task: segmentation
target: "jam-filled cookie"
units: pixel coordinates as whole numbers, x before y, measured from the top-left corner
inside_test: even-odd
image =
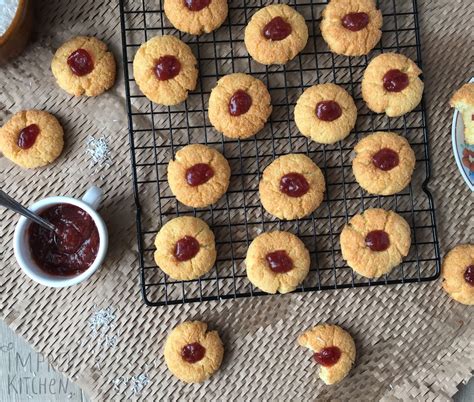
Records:
[[[218,131],[223,133],[226,137],[233,138],[247,138],[254,135],[262,129],[267,121],[272,111],[271,98],[267,88],[263,82],[249,75],[241,73],[235,73],[223,77],[217,82],[217,86],[213,88],[209,101],[209,119],[211,123]]]
[[[174,160],[169,161],[168,170],[168,180],[171,191],[179,201],[188,206],[196,208],[205,207],[214,203],[226,192],[229,185],[230,175],[230,167],[223,155],[216,150],[207,146],[199,144],[193,144],[184,147],[177,152]]]
[[[113,55],[108,49],[106,44],[94,37],[79,36],[72,39],[63,44],[56,52],[51,63],[51,68],[59,86],[68,93],[77,96],[83,95],[90,96],[96,96],[101,94],[112,87],[115,81],[116,71],[116,63]]]
[[[313,358],[320,366],[319,376],[328,386],[339,382],[347,376],[355,362],[356,354],[356,349],[354,341],[349,333],[337,325],[324,324],[320,324],[305,332],[299,336],[298,341],[299,345],[308,348],[314,353]]]
[[[401,116],[415,109],[422,99],[424,85],[419,76],[422,72],[421,70],[412,60],[401,54],[391,53],[384,53],[374,58],[369,64],[364,73],[362,81],[362,96],[368,107],[373,111],[377,113],[385,113],[390,117],[396,117]]]
[[[280,157],[272,162],[263,172],[263,176],[259,184],[259,191],[262,205],[267,212],[281,219],[288,220],[302,218],[313,212],[321,203],[323,199],[325,188],[325,182],[324,177],[319,167],[308,157],[302,154],[289,154]]]
[[[352,163],[353,172],[356,179],[360,186],[370,193],[378,195],[391,195],[399,192],[405,188],[410,182],[415,166],[416,158],[414,152],[406,138],[391,132],[377,132],[361,139],[354,149],[356,155]]]
[[[450,105],[455,108],[461,113],[464,125],[464,138],[466,143],[469,144],[474,145],[474,83],[468,83],[463,85],[459,90],[455,92],[450,101]]]
[[[251,19],[245,30],[244,42],[250,56],[258,62],[265,65],[274,64],[284,64],[291,60],[305,48],[308,38],[308,29],[304,17],[295,10],[287,5],[283,4],[274,4],[265,7],[256,12]]]
[[[304,244],[298,237],[291,233],[282,231],[275,231],[261,234],[252,241],[247,252],[245,263],[248,278],[253,285],[267,293],[287,293],[293,291],[301,284],[308,274],[310,266],[310,255]]]
[[[228,11],[228,7],[227,0],[164,0],[164,11],[169,20],[174,27],[179,30],[194,35],[199,35],[205,33],[209,33],[220,27],[227,17]]]
[[[212,376],[219,368],[222,362],[224,351],[223,344],[217,331],[208,331],[206,323],[198,321],[187,321],[176,326],[167,337],[164,348],[164,358],[169,370],[179,379],[187,383],[199,383],[203,382]]]
[[[332,144],[347,137],[355,125],[357,117],[357,109],[353,99],[341,86],[330,83],[315,85],[305,90],[298,100],[294,110],[295,122],[300,132],[304,135],[319,143],[328,144]]]
[[[38,110],[27,110],[16,113],[0,130],[0,149],[4,156],[20,166],[26,168],[36,168],[44,166],[54,161],[61,153],[64,145],[63,134],[63,130],[57,119],[52,115],[46,112]]]
[[[379,41],[382,35],[381,31],[383,20],[381,11],[376,8],[376,4],[374,0],[331,0],[322,13],[321,34],[333,53],[349,56],[360,56],[368,54],[375,46]]]
[[[402,259],[408,255],[411,242],[411,235],[409,225],[404,218],[392,211],[374,208],[365,211],[352,217],[348,224],[344,226],[340,236],[341,251],[343,257],[354,271],[367,278],[377,278],[388,273],[402,262]]]
[[[152,101],[158,104],[171,106],[178,104],[187,99],[189,91],[194,90],[196,86],[198,74],[196,59],[189,46],[174,36],[167,35],[155,37],[142,44],[135,55],[133,63],[133,69],[134,77],[138,86],[145,96]]]
[[[160,230],[157,235],[155,241],[156,250],[154,254],[155,261],[160,269],[172,278],[176,280],[190,280],[198,278],[210,271],[214,264],[216,259],[216,252],[214,235],[207,224],[202,220],[198,218],[189,216],[185,216],[175,218],[166,223]]]
[[[455,247],[446,255],[442,267],[443,288],[453,299],[460,303],[468,305],[474,305],[474,244],[463,244]]]

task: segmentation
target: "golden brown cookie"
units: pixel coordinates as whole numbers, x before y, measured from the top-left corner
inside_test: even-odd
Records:
[[[68,93],[77,96],[83,95],[90,96],[96,96],[101,94],[112,87],[115,81],[116,71],[116,64],[113,54],[109,51],[105,43],[94,37],[79,36],[72,39],[63,44],[56,52],[53,58],[51,65],[52,72],[59,86]]]
[[[209,33],[220,27],[227,17],[228,9],[227,0],[164,0],[164,11],[169,20],[174,27],[179,30],[194,35],[200,35],[204,33]]]
[[[198,74],[196,59],[189,46],[174,36],[167,35],[155,37],[142,44],[135,55],[133,63],[133,71],[135,80],[138,86],[145,96],[152,101],[158,104],[171,106],[178,104],[186,100],[189,91],[194,90],[196,86]]]
[[[11,118],[0,130],[0,149],[4,156],[20,166],[26,168],[35,168],[44,166],[54,161],[61,153],[64,145],[63,134],[63,130],[57,119],[52,115],[46,112],[38,110],[26,110],[14,114]]]
[[[460,303],[468,305],[474,305],[474,244],[463,244],[455,247],[446,255],[442,267],[443,288],[453,299]]]
[[[353,216],[343,229],[340,236],[341,251],[343,257],[354,271],[367,278],[377,278],[390,272],[394,267],[399,265],[409,252],[411,241],[410,227],[404,218],[392,211],[374,208],[365,210],[363,213]]]
[[[384,53],[372,59],[364,73],[362,81],[362,96],[370,110],[379,113],[385,113],[390,117],[394,117],[401,116],[415,109],[422,99],[424,85],[419,76],[422,72],[421,70],[412,60],[401,54],[391,53]]]
[[[156,262],[159,268],[175,280],[190,280],[198,278],[210,271],[214,264],[216,259],[216,250],[215,246],[214,235],[207,224],[202,220],[198,218],[189,216],[185,216],[175,218],[166,223],[160,230],[157,235],[155,241],[156,250],[154,256]]]
[[[212,91],[209,100],[209,119],[212,125],[220,132],[230,138],[247,138],[254,135],[262,129],[267,121],[272,111],[271,98],[267,88],[263,82],[249,75],[241,73],[236,73],[222,77]]]
[[[322,13],[321,34],[333,53],[349,56],[360,56],[368,54],[375,46],[379,41],[382,35],[381,31],[383,20],[381,11],[376,8],[376,4],[374,0],[331,0]]]
[[[308,38],[308,29],[304,17],[292,8],[285,4],[274,4],[265,7],[256,12],[253,16],[245,29],[245,35],[244,39],[245,45],[250,56],[258,62],[265,65],[274,64],[284,64],[291,60],[305,48]]]
[[[187,383],[199,383],[203,382],[212,376],[219,368],[222,362],[224,351],[224,347],[217,331],[208,331],[206,323],[198,321],[188,321],[180,324],[173,329],[166,340],[164,348],[164,358],[169,370],[179,379]]]
[[[193,144],[184,147],[177,152],[174,160],[169,161],[168,170],[168,180],[171,191],[179,201],[188,206],[196,208],[205,207],[214,203],[226,192],[229,185],[230,175],[230,167],[223,155],[216,150],[207,146],[198,144]]]
[[[328,386],[339,382],[347,376],[355,362],[356,352],[355,344],[350,334],[339,326],[327,324],[320,324],[305,332],[299,336],[298,341],[299,345],[311,349],[314,353],[313,357],[320,366],[319,376]]]
[[[474,83],[467,83],[454,93],[450,101],[450,105],[455,108],[461,113],[464,125],[464,132],[465,142],[468,144],[474,145]]]
[[[304,244],[298,237],[291,233],[282,231],[275,231],[261,234],[253,240],[248,249],[245,262],[247,275],[249,280],[253,285],[267,293],[287,293],[293,291],[301,284],[308,274],[310,266],[310,255]]]
[[[377,132],[361,139],[354,149],[356,155],[352,163],[353,172],[356,179],[360,186],[370,193],[378,195],[391,195],[399,192],[405,188],[410,182],[415,166],[416,159],[415,154],[408,141],[403,137],[391,132]]]
[[[259,184],[259,190],[261,202],[265,210],[278,218],[288,220],[302,218],[313,212],[321,203],[323,199],[325,188],[325,182],[324,177],[319,167],[308,157],[302,154],[290,154],[279,157],[275,160],[264,170],[262,179]]]
[[[357,117],[357,109],[353,99],[341,86],[330,83],[315,85],[305,90],[298,100],[294,111],[295,122],[300,132],[304,135],[319,143],[328,144],[332,144],[347,137],[355,125]]]

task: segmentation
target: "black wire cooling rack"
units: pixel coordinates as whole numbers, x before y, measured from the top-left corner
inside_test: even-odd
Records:
[[[249,243],[260,233],[276,229],[292,231],[303,240],[310,252],[312,261],[310,273],[297,292],[429,281],[439,277],[440,261],[433,200],[427,188],[430,172],[427,125],[424,104],[399,119],[370,113],[361,98],[360,81],[369,60],[382,52],[401,52],[421,65],[420,34],[416,0],[380,0],[378,5],[384,16],[383,38],[368,57],[345,57],[332,54],[322,39],[319,28],[321,12],[328,1],[286,1],[306,17],[310,38],[304,51],[284,66],[262,66],[247,55],[243,41],[243,31],[251,16],[270,1],[244,0],[229,0],[229,15],[225,23],[215,32],[200,36],[186,35],[174,29],[164,15],[162,0],[120,0],[124,71],[128,111],[133,182],[137,213],[138,243],[142,291],[145,303],[151,306],[255,296],[265,294],[252,286],[246,277],[244,261]],[[353,272],[342,259],[338,235],[351,216],[371,207],[393,209],[406,218],[412,229],[412,244],[409,256],[389,274],[376,280],[366,279]],[[155,35],[174,34],[190,45],[199,62],[199,85],[183,104],[175,107],[165,107],[153,104],[144,97],[133,79],[132,62],[139,45]],[[310,216],[296,221],[279,221],[264,211],[259,201],[258,183],[264,168],[277,157],[290,152],[305,153],[315,161],[325,174],[327,185],[324,203]],[[406,136],[418,157],[412,184],[400,194],[388,197],[370,196],[357,185],[351,171],[351,152],[360,137],[373,131],[393,131]],[[265,128],[253,138],[242,140],[227,139],[213,129],[207,117],[209,93],[220,77],[233,72],[246,72],[262,80],[270,90],[274,111]],[[204,277],[190,281],[174,281],[157,268],[153,258],[155,237],[160,227],[169,220],[180,215],[195,215],[205,220],[215,233],[218,256],[215,267]],[[190,143],[204,143],[216,148],[229,160],[232,172],[229,191],[217,204],[204,209],[193,209],[180,204],[171,193],[166,178],[167,165],[178,149]],[[293,121],[293,110],[296,100],[306,87],[323,82],[337,83],[347,89],[355,99],[359,112],[357,124],[350,137],[334,145],[321,145],[309,140],[298,132]]]

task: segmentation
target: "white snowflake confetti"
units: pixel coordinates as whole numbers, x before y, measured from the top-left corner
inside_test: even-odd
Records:
[[[133,395],[136,395],[141,393],[143,389],[147,386],[149,382],[149,378],[147,374],[143,373],[137,376],[133,376],[130,381],[130,387]]]
[[[148,384],[149,384],[150,380],[148,374],[142,373],[136,376],[128,377],[123,376],[113,379],[111,382],[113,385],[114,390],[120,393],[124,393],[128,389],[132,395],[139,395]]]
[[[115,318],[116,318],[113,310],[110,306],[105,309],[96,310],[89,319],[88,322],[93,335],[97,335],[99,331],[105,334],[110,327],[110,325]]]
[[[86,141],[86,152],[90,155],[91,159],[91,165],[93,166],[97,165],[100,167],[104,166],[108,167],[112,164],[112,160],[110,154],[110,150],[106,138],[103,136],[97,139],[91,136],[89,136]]]

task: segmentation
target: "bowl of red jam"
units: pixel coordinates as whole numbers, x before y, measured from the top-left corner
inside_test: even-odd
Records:
[[[34,204],[28,208],[38,214],[56,227],[54,232],[24,218],[20,218],[14,234],[14,248],[16,259],[23,270],[30,278],[43,285],[53,287],[65,287],[75,285],[89,278],[101,265],[105,257],[108,245],[108,237],[106,225],[96,210],[103,194],[97,187],[91,187],[81,200],[69,197],[49,197]]]

